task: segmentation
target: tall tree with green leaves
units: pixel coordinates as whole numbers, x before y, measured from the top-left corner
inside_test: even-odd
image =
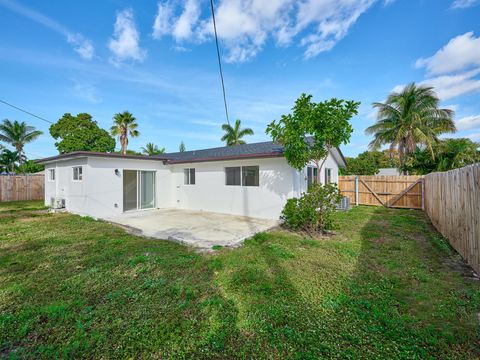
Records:
[[[437,171],[446,171],[466,166],[475,163],[480,162],[480,144],[473,141],[467,138],[453,138],[449,139],[445,139],[440,142],[438,148],[438,160]]]
[[[136,122],[136,118],[128,111],[123,111],[125,112],[115,114],[113,118],[113,125],[111,128],[111,134],[114,136],[118,136],[121,146],[121,151],[125,156],[128,144],[128,137],[138,137],[140,134],[137,129],[138,125]]]
[[[5,119],[0,125],[0,141],[6,142],[14,147],[18,155],[19,162],[22,163],[25,158],[24,149],[25,144],[33,141],[39,137],[43,133],[41,131],[37,130],[32,126],[28,126],[25,122],[12,121]]]
[[[185,152],[186,150],[185,144],[184,144],[183,140],[182,140],[179,146],[179,152]]]
[[[333,148],[348,143],[353,129],[349,121],[351,117],[357,113],[360,102],[332,99],[316,103],[312,101],[312,95],[302,94],[296,101],[291,113],[281,116],[279,121],[273,121],[267,126],[266,133],[270,135],[272,140],[283,145],[285,157],[290,165],[297,170],[301,170],[311,161],[316,162],[318,181],[320,181],[320,171],[328,155],[329,148]]]
[[[161,154],[165,153],[165,148],[161,148],[161,149],[156,145],[150,142],[145,145],[146,146],[141,148],[143,154],[150,156],[153,155]]]
[[[227,146],[241,145],[247,143],[242,139],[247,135],[253,135],[254,133],[251,128],[241,128],[241,120],[236,119],[235,124],[233,127],[229,124],[222,124],[222,130],[226,133],[222,136],[221,141],[225,141]]]
[[[52,137],[56,140],[55,145],[60,154],[76,151],[113,152],[115,149],[115,139],[105,130],[100,128],[97,124],[97,122],[92,120],[92,116],[86,113],[81,113],[75,116],[65,113],[56,123],[50,126],[49,130]]]
[[[415,152],[418,144],[424,144],[434,157],[433,146],[437,141],[440,134],[456,131],[453,119],[454,113],[451,109],[443,109],[439,107],[439,99],[432,87],[422,86],[410,83],[400,92],[394,92],[389,95],[385,103],[374,102],[372,106],[378,110],[376,123],[365,130],[367,134],[375,136],[369,146],[374,150],[388,144],[391,149],[397,149],[399,154],[400,166],[404,164],[406,157]]]
[[[12,151],[8,149],[3,149],[1,153],[0,154],[0,167],[2,167],[4,171],[8,174],[14,173],[18,163],[20,159],[17,151]]]
[[[398,168],[399,166],[398,159],[390,156],[389,152],[385,151],[366,151],[359,154],[354,158],[350,157],[346,157],[346,168],[342,169],[339,169],[342,175],[374,175],[378,173],[380,168]]]

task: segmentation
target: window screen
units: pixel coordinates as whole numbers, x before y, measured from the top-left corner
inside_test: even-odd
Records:
[[[325,184],[327,184],[331,183],[331,168],[325,168]]]
[[[241,185],[241,168],[239,167],[226,167],[225,169],[226,185],[239,186]]]
[[[243,166],[242,169],[242,185],[245,186],[259,186],[259,166]]]
[[[195,168],[187,168],[189,169],[184,169],[184,184],[187,185],[194,185],[195,183]]]
[[[49,169],[48,174],[48,180],[51,181],[55,181],[55,169]]]
[[[78,181],[84,180],[83,179],[82,167],[73,167],[73,180]]]
[[[318,182],[318,170],[316,167],[308,166],[307,169],[307,182],[308,186],[309,186],[314,183]]]

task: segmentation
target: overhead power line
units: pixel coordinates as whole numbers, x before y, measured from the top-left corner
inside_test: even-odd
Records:
[[[6,105],[16,109],[29,115],[39,119],[50,124],[52,124],[54,123],[40,116],[34,114],[28,111],[14,105],[0,99],[0,102]]]
[[[226,98],[226,94],[225,90],[223,73],[222,69],[220,53],[219,49],[219,45],[217,33],[216,22],[215,17],[213,0],[210,0],[211,10],[213,22],[215,38],[218,62],[221,81],[223,96],[225,111],[227,123],[230,124],[229,121],[228,110]]]

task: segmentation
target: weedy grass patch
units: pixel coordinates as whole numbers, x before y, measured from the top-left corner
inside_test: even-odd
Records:
[[[0,203],[0,356],[9,358],[94,357],[225,358],[426,358],[463,359],[479,357],[479,330],[477,316],[480,305],[480,284],[465,276],[466,270],[458,256],[431,226],[427,217],[420,211],[364,207],[337,213],[335,235],[320,239],[312,239],[282,231],[257,234],[238,249],[218,248],[212,254],[202,254],[177,243],[133,236],[107,223],[69,214],[50,214],[39,211],[44,208],[40,202]]]

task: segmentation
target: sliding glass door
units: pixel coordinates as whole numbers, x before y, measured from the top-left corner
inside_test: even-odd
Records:
[[[140,184],[139,199],[140,197],[139,206],[140,209],[146,209],[153,208],[155,204],[155,172],[151,171],[138,171]]]
[[[124,170],[123,173],[123,211],[155,208],[155,171]]]

